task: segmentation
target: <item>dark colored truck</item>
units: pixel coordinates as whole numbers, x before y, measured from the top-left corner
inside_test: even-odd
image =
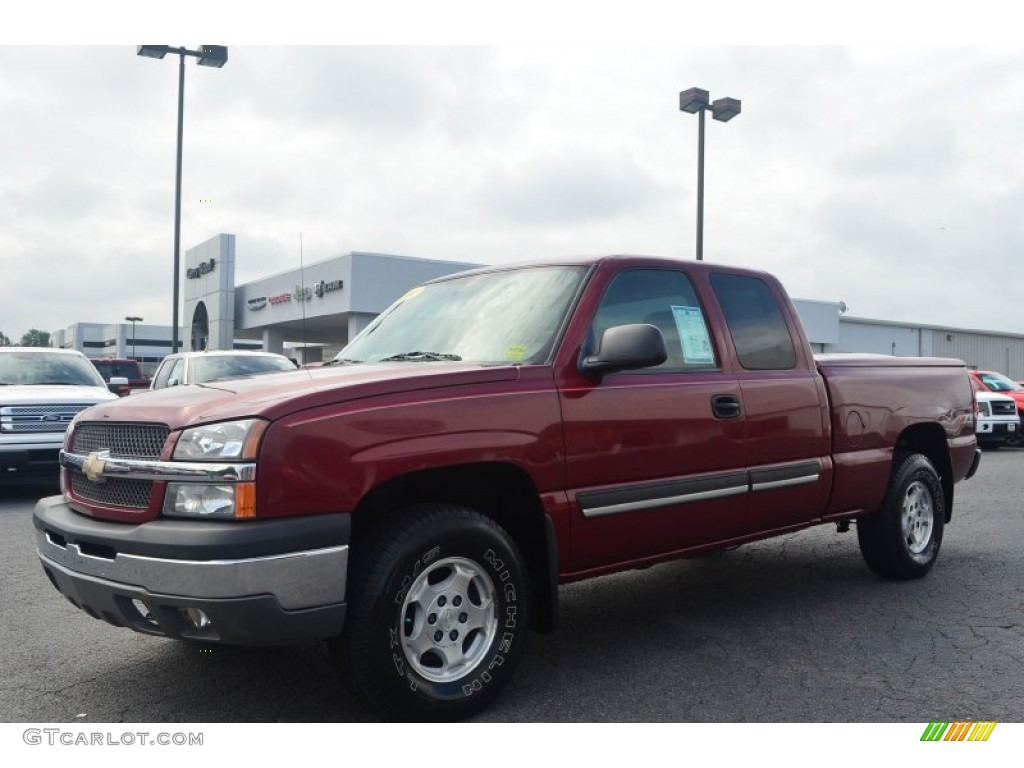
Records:
[[[94,358],[90,360],[108,385],[108,389],[113,393],[122,397],[130,394],[134,391],[139,391],[149,389],[151,381],[142,371],[138,362],[130,359],[100,358]]]
[[[961,361],[849,355],[813,356],[793,307],[777,280],[764,272],[647,257],[610,256],[487,268],[433,281],[408,292],[322,368],[178,387],[90,408],[71,424],[61,457],[64,495],[40,500],[33,515],[39,556],[52,585],[88,614],[139,632],[201,642],[269,645],[324,638],[354,691],[388,718],[455,719],[471,715],[497,696],[522,655],[529,629],[551,631],[557,621],[558,585],[832,522],[841,532],[853,524],[867,566],[885,579],[918,579],[933,567],[952,513],[955,485],[977,469],[974,398]]]

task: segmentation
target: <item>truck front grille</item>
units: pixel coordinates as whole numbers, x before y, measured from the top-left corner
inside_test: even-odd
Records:
[[[0,433],[7,434],[60,433],[64,432],[75,415],[91,405],[90,403],[12,406],[0,407]]]
[[[993,415],[1010,415],[1014,414],[1016,410],[1016,406],[1014,402],[994,401],[990,403]]]
[[[93,482],[83,475],[71,472],[71,488],[73,496],[84,501],[114,507],[138,509],[147,509],[149,505],[153,486],[152,482],[109,477],[102,482]]]
[[[76,425],[71,436],[70,451],[80,455],[109,450],[110,457],[137,459],[158,459],[170,432],[169,427],[163,424],[109,423],[86,422]],[[70,471],[70,493],[72,497],[86,503],[137,510],[147,510],[150,504],[153,488],[153,481],[128,478],[107,477],[98,482],[91,481],[85,475]]]
[[[108,450],[112,457],[157,459],[170,432],[166,425],[156,424],[83,423],[76,427],[72,436],[71,449],[75,453],[86,454],[96,451]]]

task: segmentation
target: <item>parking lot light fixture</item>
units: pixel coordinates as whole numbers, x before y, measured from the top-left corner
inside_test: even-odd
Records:
[[[692,114],[699,114],[698,147],[697,211],[696,260],[703,260],[704,176],[704,148],[705,112],[710,109],[715,120],[727,122],[741,113],[741,100],[727,97],[711,102],[709,92],[698,88],[691,88],[680,92],[680,110]]]
[[[132,323],[132,358],[136,360],[136,336],[135,327],[136,322],[142,322],[144,318],[137,316],[126,316],[125,320]]]
[[[194,57],[201,66],[220,68],[228,61],[228,50],[226,46],[210,45],[203,45],[197,50],[192,50],[182,47],[173,47],[165,45],[138,45],[137,55],[149,58],[163,59],[167,53],[177,54],[179,58],[179,69],[176,170],[174,236],[172,336],[172,353],[178,352],[180,269],[181,176],[183,128],[184,62],[186,56]]]

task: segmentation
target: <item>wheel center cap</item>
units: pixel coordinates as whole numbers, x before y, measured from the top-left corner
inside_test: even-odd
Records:
[[[450,608],[445,608],[441,614],[440,619],[441,624],[445,632],[447,632],[454,628],[457,622],[457,618],[455,612]]]

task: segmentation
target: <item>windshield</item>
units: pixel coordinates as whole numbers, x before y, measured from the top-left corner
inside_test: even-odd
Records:
[[[378,362],[390,359],[412,362],[427,362],[437,360],[461,360],[483,363],[527,364],[544,362],[549,356],[559,328],[587,267],[550,266],[514,269],[466,276],[420,286],[409,291],[369,325],[335,357],[335,362]]]
[[[41,352],[0,352],[0,385],[79,385],[105,387],[104,382],[94,367],[84,357],[70,354],[58,354],[40,351]]]
[[[219,356],[201,357],[192,360],[192,370],[191,383],[201,383],[217,379],[247,376],[278,371],[295,370],[294,364],[287,358],[274,355],[260,356],[244,355],[246,356]]]
[[[1005,376],[997,373],[979,373],[979,377],[991,391],[1019,391],[1024,389],[1021,385]]]

